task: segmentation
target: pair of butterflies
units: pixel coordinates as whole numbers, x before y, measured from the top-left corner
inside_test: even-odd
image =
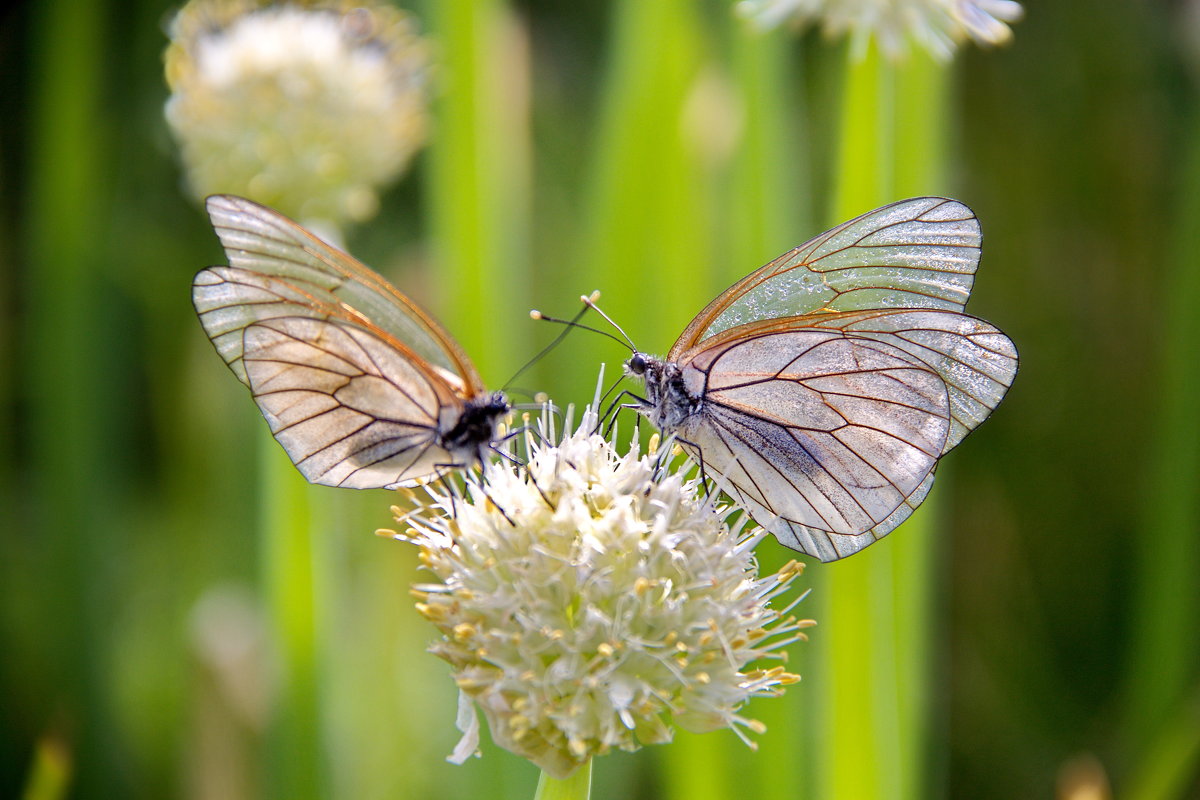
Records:
[[[852,554],[887,534],[907,518],[929,492],[938,460],[991,413],[1015,377],[1018,354],[1009,338],[987,322],[963,313],[979,260],[981,236],[977,219],[963,203],[943,198],[913,198],[880,208],[834,228],[758,269],[719,295],[688,326],[663,360],[634,351],[625,372],[644,382],[645,394],[633,407],[678,441],[747,513],[789,547],[829,562]],[[378,274],[278,213],[240,197],[211,196],[206,208],[231,264],[202,269],[193,280],[193,300],[204,329],[227,364],[249,389],[277,440],[310,483],[357,488],[396,487],[447,469],[482,463],[510,406],[501,393],[488,393],[466,353],[432,318]]]

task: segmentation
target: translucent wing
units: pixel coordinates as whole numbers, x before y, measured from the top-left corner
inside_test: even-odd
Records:
[[[930,488],[933,471],[951,430],[951,406],[945,382],[923,362],[888,342],[849,335],[837,330],[764,330],[731,338],[694,352],[680,364],[690,393],[704,398],[701,410],[681,426],[679,434],[702,461],[705,470],[721,476],[721,484],[760,523],[788,545],[827,561],[843,557],[885,534],[906,517]]]
[[[485,391],[477,372],[459,346],[435,321],[385,279],[344,252],[329,245],[279,213],[245,199],[227,195],[215,195],[207,199],[207,211],[229,259],[231,266],[202,269],[193,281],[193,301],[202,324],[224,360],[243,382],[249,382],[242,361],[243,334],[250,325],[260,321],[293,316],[338,320],[371,332],[406,354],[435,368],[439,376],[468,396]]]
[[[922,366],[937,374],[946,385],[950,404],[951,426],[943,451],[948,452],[985,419],[999,403],[1014,380],[1018,365],[1017,351],[1011,340],[992,324],[969,315],[950,311],[899,309],[815,314],[806,316],[765,321],[728,330],[707,340],[700,347],[680,355],[680,363],[687,363],[703,352],[718,352],[722,346],[741,339],[765,334],[807,330],[840,331],[850,336],[880,342],[904,352]]]
[[[939,375],[946,384],[950,403],[951,428],[942,453],[946,453],[991,414],[1013,382],[1018,368],[1018,354],[1012,341],[996,327],[985,321],[968,315],[949,311],[881,310],[834,314],[821,314],[795,321],[793,325],[840,330],[855,337],[863,337],[891,345],[914,357]]]
[[[463,401],[383,339],[355,326],[338,321],[299,317],[279,317],[248,325],[244,335],[244,368],[252,394],[276,438],[308,481],[324,485],[354,488],[392,487],[426,475],[453,460],[437,443],[437,431],[462,415]]]
[[[709,337],[742,324],[768,319],[804,315],[819,311],[847,311],[880,308],[922,308],[961,311],[969,297],[980,254],[981,235],[977,219],[966,205],[946,198],[927,197],[910,199],[885,206],[838,226],[768,263],[722,293],[692,321],[667,356],[670,361]]]

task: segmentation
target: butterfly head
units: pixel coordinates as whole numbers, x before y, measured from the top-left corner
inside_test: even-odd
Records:
[[[625,369],[627,374],[642,378],[650,368],[651,362],[656,361],[640,353],[635,352],[631,358],[625,364]]]
[[[699,409],[700,399],[691,393],[685,384],[682,371],[678,364],[636,352],[625,364],[626,374],[642,380],[645,385],[646,398],[637,410],[645,415],[663,432],[675,430],[685,423]]]
[[[465,463],[476,463],[482,461],[482,452],[498,438],[498,427],[501,420],[509,413],[511,406],[501,391],[467,400],[456,424],[441,435],[441,446],[455,457],[455,460]]]

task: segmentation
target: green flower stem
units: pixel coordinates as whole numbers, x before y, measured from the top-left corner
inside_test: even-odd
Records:
[[[887,540],[850,559],[821,570],[828,583],[816,591],[824,606],[817,616],[821,621],[822,678],[831,687],[824,716],[819,719],[823,755],[816,760],[826,766],[818,796],[834,798],[907,798],[924,796],[928,782],[924,763],[928,730],[924,712],[929,689],[929,652],[932,555],[937,499],[931,499]],[[840,222],[901,197],[941,192],[938,177],[945,106],[945,71],[915,51],[904,65],[891,65],[872,47],[863,59],[851,58],[846,70],[841,127],[841,151],[835,178],[835,203],[829,223]]]
[[[518,367],[531,348],[526,345],[534,327],[528,320],[530,274],[529,241],[530,163],[527,35],[504,0],[447,0],[427,3],[425,18],[438,45],[438,83],[442,87],[433,106],[434,126],[427,171],[431,246],[435,261],[431,280],[441,291],[435,311],[475,363],[489,386],[495,387]],[[522,763],[500,756],[490,744],[484,744],[485,757],[469,774],[463,796],[504,796],[527,777]]]
[[[437,285],[443,287],[437,313],[483,373],[494,382],[511,373],[528,349],[522,344],[533,328],[527,322],[529,274],[528,239],[529,232],[530,154],[527,98],[522,97],[529,84],[526,44],[506,4],[497,0],[452,0],[429,4],[431,35],[439,41],[438,81],[445,86],[434,106],[435,134],[432,140],[428,175]]]
[[[1143,751],[1143,759],[1135,768],[1127,784],[1125,796],[1134,800],[1160,800],[1191,797],[1197,765],[1200,761],[1200,687],[1193,689],[1190,697],[1174,705],[1159,723],[1154,735]]]
[[[729,214],[733,252],[728,264],[718,268],[717,284],[729,283],[798,243],[797,237],[804,238],[812,223],[807,193],[800,189],[808,183],[809,166],[806,156],[809,134],[806,108],[799,104],[794,87],[804,79],[789,56],[792,37],[789,31],[760,32],[746,20],[736,20],[731,46],[732,74],[744,106],[744,132],[731,173],[732,193]]]
[[[40,738],[34,749],[32,761],[21,796],[23,800],[59,800],[68,796],[73,771],[72,756],[66,744],[55,736],[51,735]]]
[[[931,736],[932,687],[936,684],[933,639],[937,625],[934,599],[940,576],[936,545],[947,546],[950,536],[940,513],[954,476],[952,469],[939,468],[940,491],[935,490],[913,517],[894,543],[892,573],[896,592],[886,599],[896,611],[894,631],[896,678],[890,689],[896,696],[900,765],[909,765],[902,779],[900,797],[928,797],[933,781],[929,773],[930,741],[948,741],[944,736]],[[895,71],[895,102],[894,198],[933,194],[954,195],[946,180],[945,155],[948,151],[950,69],[934,59],[923,49],[915,49]]]
[[[261,497],[259,531],[266,610],[273,634],[278,683],[267,742],[269,796],[284,798],[314,798],[326,795],[319,703],[317,597],[314,550],[316,543],[312,489],[297,472],[277,443],[264,434],[259,438],[260,480]]]
[[[812,216],[810,193],[803,189],[811,184],[810,165],[806,156],[811,146],[808,111],[795,87],[805,79],[797,59],[791,58],[795,37],[787,30],[763,32],[745,20],[734,20],[731,48],[732,77],[741,96],[745,115],[744,133],[731,170],[731,194],[728,210],[731,247],[729,259],[717,267],[716,288],[720,288],[797,244],[819,228]],[[737,771],[736,786],[727,793],[751,797],[771,797],[785,787],[797,797],[811,797],[813,769],[812,710],[814,684],[804,681],[780,697],[754,702],[748,714],[764,722],[768,733],[756,738],[756,752],[722,736],[724,749],[732,751],[733,767]],[[778,569],[796,554],[769,539],[757,548],[762,573]],[[789,665],[804,676],[808,668],[808,654],[793,646]]]
[[[713,226],[703,168],[683,135],[685,103],[700,71],[704,45],[697,6],[686,0],[623,0],[613,5],[612,57],[607,65],[588,201],[587,264],[605,308],[641,346],[652,352],[663,352],[687,322],[688,315],[703,307],[722,284],[711,277]],[[662,755],[665,797],[697,799],[726,796],[730,784],[729,751],[719,737],[679,735]],[[568,377],[574,386],[590,388],[594,368],[581,360]],[[647,308],[659,308],[663,313],[646,313]]]
[[[1162,292],[1160,350],[1161,375],[1159,388],[1153,394],[1159,410],[1152,418],[1152,455],[1144,490],[1141,535],[1132,539],[1139,549],[1133,584],[1136,588],[1132,657],[1127,669],[1126,744],[1137,749],[1158,738],[1163,721],[1175,713],[1181,698],[1192,689],[1200,652],[1197,636],[1180,634],[1193,629],[1200,610],[1200,592],[1194,583],[1200,571],[1200,538],[1195,534],[1200,521],[1200,423],[1195,401],[1200,394],[1200,316],[1195,312],[1200,301],[1200,269],[1195,258],[1200,249],[1200,231],[1194,223],[1200,210],[1200,118],[1191,120],[1190,152],[1183,166],[1180,191],[1175,203],[1170,262]],[[1141,750],[1141,758],[1153,758],[1150,750]]]
[[[589,800],[591,788],[592,760],[589,760],[572,775],[564,780],[555,779],[543,771],[540,776],[534,800]]]
[[[711,209],[705,207],[705,176],[694,151],[682,137],[685,101],[700,69],[703,44],[697,6],[684,0],[624,0],[614,5],[613,33],[600,104],[601,109],[587,201],[587,270],[602,293],[604,308],[619,322],[626,323],[633,339],[651,352],[663,352],[686,323],[688,314],[704,306],[711,297]],[[590,393],[594,375],[592,363],[582,358],[572,374],[573,382]],[[660,308],[664,313],[645,313],[648,307]]]

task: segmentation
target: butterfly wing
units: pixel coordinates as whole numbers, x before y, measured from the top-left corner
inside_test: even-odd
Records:
[[[970,315],[949,311],[904,309],[900,310],[880,310],[814,315],[793,321],[792,325],[825,330],[839,330],[849,335],[888,344],[907,353],[935,372],[946,384],[950,403],[951,427],[942,454],[955,446],[996,408],[1013,382],[1018,368],[1018,354],[1012,341],[994,325]]]
[[[904,309],[888,310],[884,309],[841,313],[821,313],[798,317],[764,321],[727,330],[705,341],[701,346],[681,355],[680,363],[688,363],[705,351],[718,351],[723,347],[742,338],[777,332],[807,330],[840,331],[852,337],[877,341],[905,352],[945,382],[950,402],[951,428],[942,453],[948,452],[985,419],[999,403],[1014,380],[1019,365],[1016,347],[1008,337],[988,322],[966,314],[949,311]]]
[[[1011,341],[993,326],[963,313],[979,261],[981,236],[977,219],[967,206],[951,199],[928,197],[895,202],[838,226],[753,272],[718,296],[687,327],[667,356],[682,369],[689,396],[703,401],[678,429],[682,440],[741,505],[785,544],[827,561],[854,553],[891,531],[908,517],[930,490],[938,459],[981,422],[1000,401],[1016,373],[1017,355]]]
[[[419,478],[455,461],[439,444],[439,432],[450,430],[462,416],[468,400],[485,393],[479,375],[461,349],[436,322],[378,274],[271,209],[233,196],[212,196],[206,205],[231,264],[202,269],[193,281],[193,301],[203,327],[223,359],[250,390],[277,439],[304,476],[313,483],[356,488],[389,487]]]
[[[668,360],[678,361],[681,354],[707,338],[745,323],[768,319],[793,317],[821,311],[847,311],[878,308],[923,308],[962,311],[969,296],[980,255],[981,234],[977,218],[965,204],[945,198],[922,197],[887,205],[836,227],[766,264],[719,295],[688,326],[668,354]]]
[[[244,364],[251,391],[273,433],[305,478],[316,484],[353,488],[390,488],[429,474],[454,459],[438,445],[438,431],[446,429],[462,412],[461,400],[389,343],[366,331],[339,321],[297,317],[279,317],[248,325],[244,337]]]
[[[207,199],[206,209],[231,264],[201,270],[193,281],[193,302],[204,328],[224,360],[243,383],[249,383],[242,362],[243,332],[258,321],[294,316],[337,320],[367,330],[403,352],[418,365],[422,363],[466,397],[483,393],[483,384],[469,358],[439,324],[382,277],[346,253],[326,243],[281,214],[244,198],[217,194]]]
[[[681,366],[690,392],[704,395],[703,407],[678,431],[708,472],[721,476],[719,482],[757,521],[777,535],[783,543],[827,561],[844,557],[884,534],[904,518],[927,491],[951,427],[951,409],[945,383],[933,370],[900,348],[886,342],[852,336],[840,331],[796,328],[743,333],[695,353]]]

